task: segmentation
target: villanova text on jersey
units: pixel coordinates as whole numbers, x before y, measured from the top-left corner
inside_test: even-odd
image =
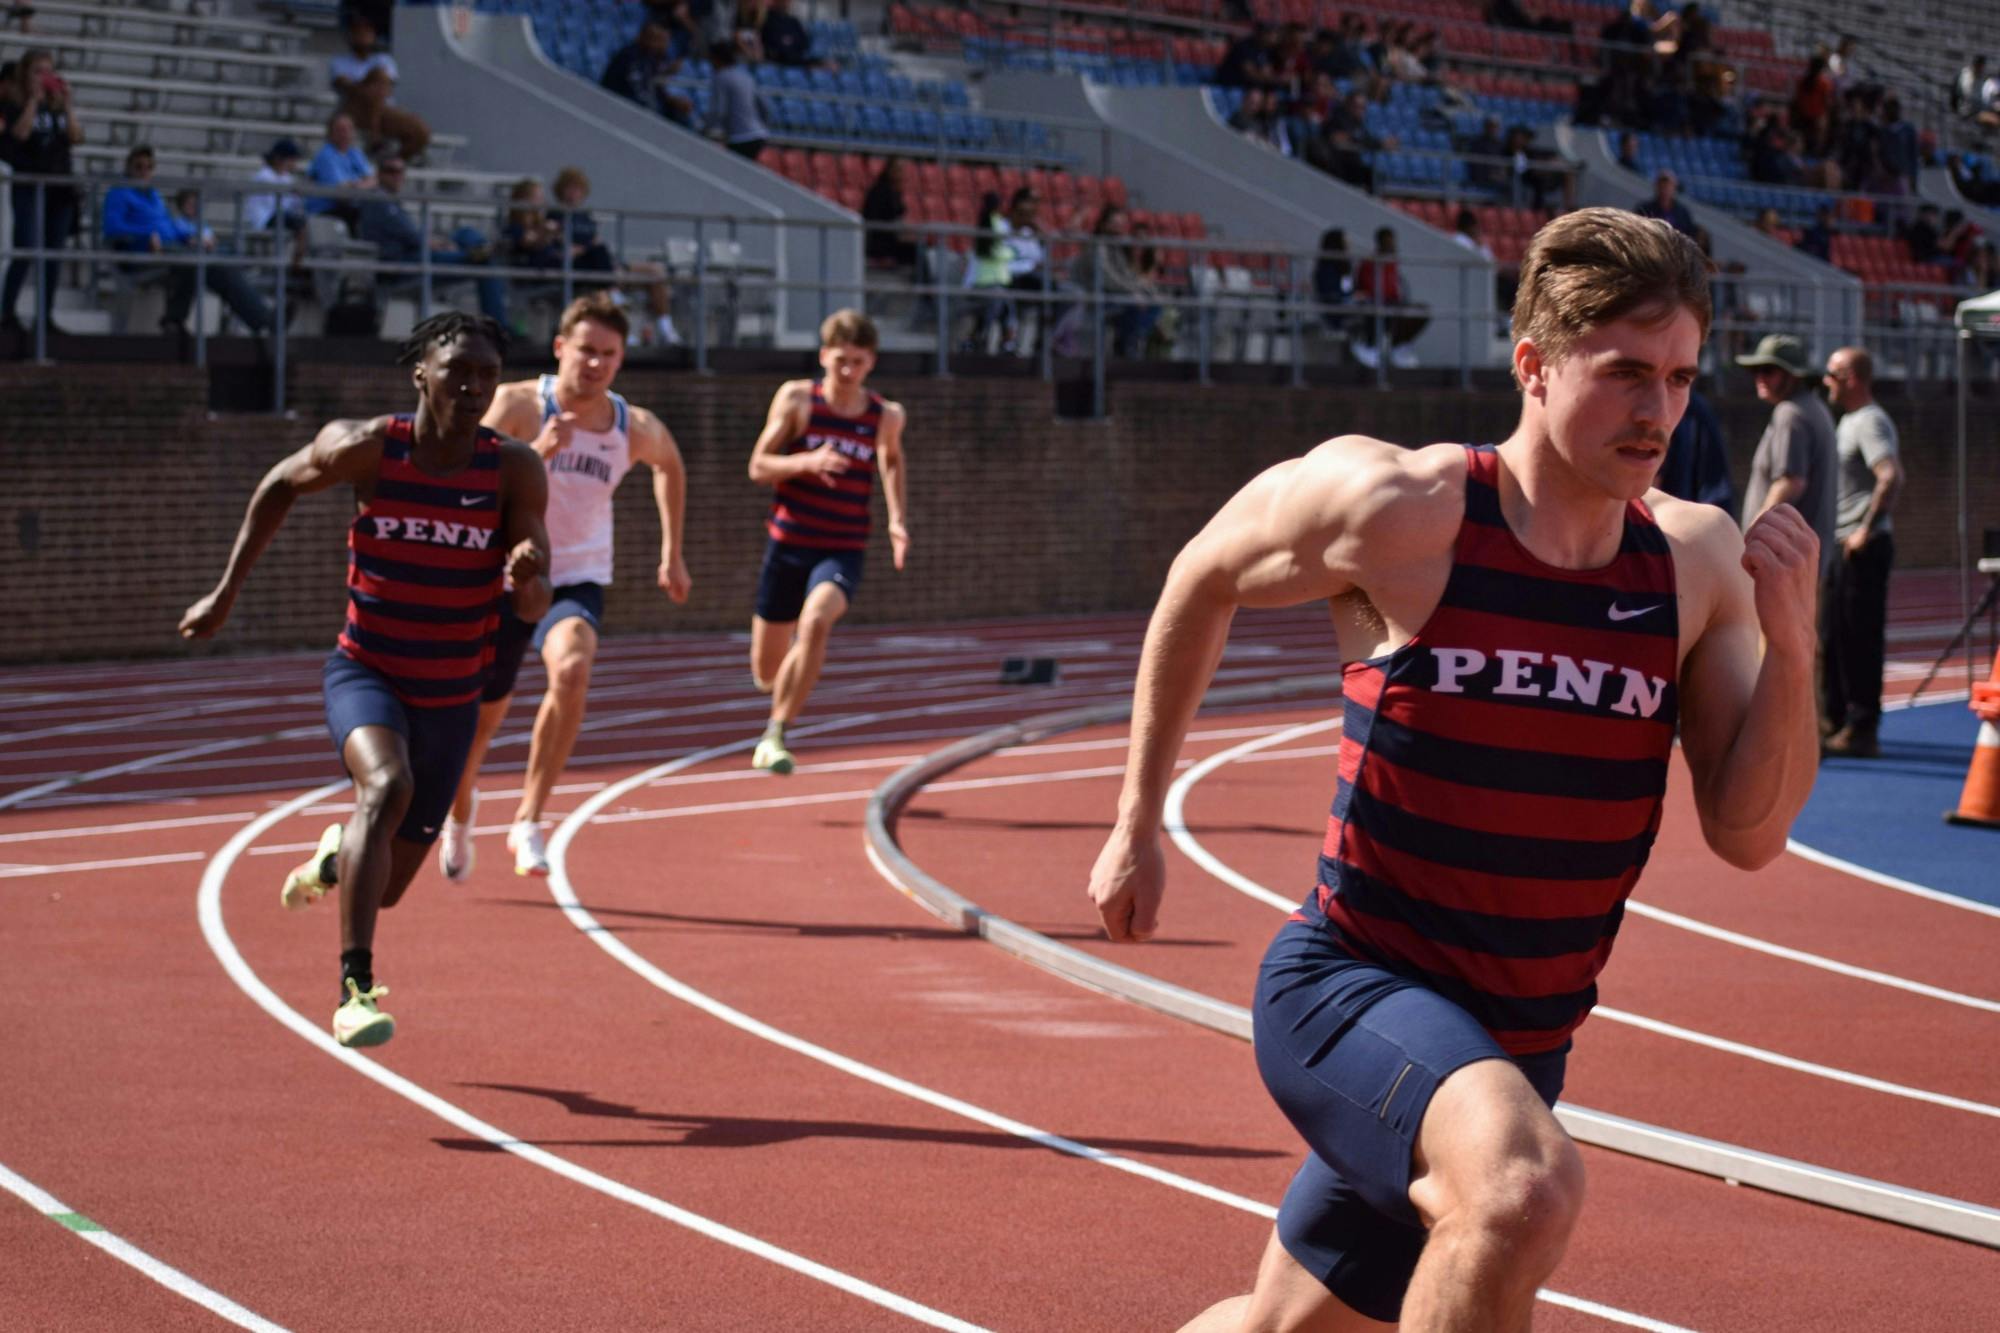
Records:
[[[1465,512],[1440,605],[1410,642],[1384,657],[1348,663],[1343,669],[1344,717],[1336,793],[1318,869],[1318,887],[1294,917],[1328,930],[1356,955],[1378,961],[1461,1004],[1512,1055],[1559,1049],[1588,1013],[1623,912],[1658,831],[1677,716],[1678,615],[1673,564],[1667,540],[1642,502],[1627,503],[1619,553],[1599,570],[1562,570],[1541,563],[1512,535],[1499,508],[1496,452],[1469,448]]]
[[[567,473],[578,473],[590,476],[608,486],[613,484],[612,468],[609,460],[597,452],[572,447],[559,452],[547,463],[550,472]]]
[[[387,427],[374,490],[349,527],[349,608],[337,650],[380,673],[403,703],[421,707],[451,706],[476,699],[491,660],[491,641],[503,592],[505,551],[499,539],[500,436],[483,427],[478,431],[473,457],[466,467],[448,476],[433,476],[410,462],[414,422],[408,415],[393,417]]]
[[[834,477],[796,477],[777,484],[766,529],[770,537],[787,545],[832,550],[863,550],[870,532],[870,502],[876,469],[876,443],[883,411],[883,398],[870,391],[864,412],[851,418],[833,413],[819,384],[813,385],[811,413],[805,434],[780,449],[781,455],[792,455],[831,445],[850,461],[848,470]]]

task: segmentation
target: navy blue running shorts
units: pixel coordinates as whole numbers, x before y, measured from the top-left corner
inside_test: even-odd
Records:
[[[1266,1087],[1311,1150],[1281,1204],[1276,1228],[1287,1251],[1346,1305],[1371,1319],[1394,1322],[1426,1236],[1408,1193],[1416,1138],[1432,1095],[1449,1073],[1478,1060],[1511,1058],[1465,1010],[1432,990],[1375,963],[1357,958],[1316,925],[1294,921],[1279,930],[1261,965],[1252,1011],[1256,1058]],[[1551,1108],[1561,1092],[1568,1044],[1558,1051],[1514,1060]]]
[[[862,580],[864,552],[804,547],[769,539],[761,568],[755,608],[756,615],[769,623],[789,623],[797,621],[812,590],[821,584],[830,582],[838,586],[851,604]]]
[[[395,837],[425,846],[434,841],[450,808],[475,734],[478,707],[475,701],[439,708],[406,706],[379,672],[335,651],[323,666],[323,689],[327,726],[344,767],[344,746],[351,732],[363,726],[383,726],[404,737],[409,755],[413,792],[408,809]]]
[[[494,642],[494,660],[482,692],[483,702],[495,702],[514,693],[520,667],[529,646],[541,650],[551,629],[562,620],[576,618],[586,621],[594,631],[601,631],[604,596],[603,586],[594,582],[556,586],[548,612],[536,623],[526,622],[514,615],[509,603],[503,599],[499,625]]]

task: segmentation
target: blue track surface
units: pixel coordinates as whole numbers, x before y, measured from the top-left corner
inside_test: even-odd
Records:
[[[1947,825],[1940,816],[1958,804],[1979,723],[1961,700],[1885,713],[1881,729],[1882,757],[1874,760],[1827,759],[1822,763],[1817,785],[1792,833],[1796,840],[1829,855],[1933,889],[2000,907],[2000,830]]]

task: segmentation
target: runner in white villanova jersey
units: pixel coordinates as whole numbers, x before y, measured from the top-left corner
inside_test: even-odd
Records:
[[[463,880],[472,868],[476,781],[484,754],[509,707],[520,662],[530,642],[542,654],[549,684],[535,721],[521,796],[507,839],[518,874],[548,874],[541,820],[547,799],[561,775],[582,722],[603,608],[603,591],[612,576],[614,490],[634,463],[650,464],[662,533],[657,583],[675,603],[685,602],[691,583],[681,551],[686,473],[675,440],[655,415],[610,390],[623,359],[629,327],[624,311],[601,293],[578,298],[563,312],[554,344],[558,373],[501,385],[483,423],[503,433],[531,441],[548,470],[552,603],[538,624],[502,616],[491,674],[483,691],[476,733],[451,813],[440,838],[439,865],[448,879]]]

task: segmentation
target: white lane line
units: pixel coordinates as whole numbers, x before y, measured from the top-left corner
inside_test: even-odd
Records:
[[[0,1163],[0,1186],[79,1238],[132,1267],[179,1296],[202,1307],[235,1326],[264,1333],[285,1333],[283,1326],[271,1322],[179,1270],[167,1264],[72,1209],[30,1181]]]
[[[1988,1117],[2000,1119],[2000,1107],[1879,1079],[1834,1067],[1801,1060],[1772,1051],[1707,1034],[1600,1004],[1591,1013],[1607,1020],[1778,1067],[1861,1088]]]
[[[1626,909],[1629,913],[1740,947],[1842,975],[1938,1000],[1988,1012],[2000,1013],[2000,1002],[1954,991],[1795,949],[1722,928],[1629,898]]]
[[[92,861],[46,864],[0,864],[0,878],[18,878],[133,868],[204,860],[207,854],[200,851],[186,851]]]
[[[1839,1068],[1803,1060],[1600,1004],[1592,1010],[1592,1015],[1701,1046],[1848,1085],[1980,1115],[2000,1118],[2000,1107],[1875,1078]],[[1192,785],[1231,761],[1286,741],[1340,726],[1340,719],[1320,719],[1221,751],[1191,768],[1169,788],[1163,824],[1176,846],[1218,879],[1261,902],[1287,912],[1295,910],[1299,899],[1280,896],[1211,855],[1188,830],[1185,821],[1185,802]],[[1878,981],[1882,975],[1819,958],[1816,964],[1866,981]],[[1970,1002],[1976,1007],[1999,1007],[1972,997],[1942,992],[1960,1002]],[[1903,985],[1906,990],[1918,989],[1918,982]]]
[[[2000,919],[2000,907],[1944,892],[1845,860],[1788,837],[1786,848],[1788,852],[1810,861],[1882,887],[1975,914]]]
[[[69,775],[0,796],[0,810],[18,805],[69,787],[153,768],[176,760],[295,738],[321,729],[306,727],[261,736],[226,739],[193,746],[183,750],[165,752],[144,758]],[[110,795],[106,799],[122,799],[117,795]]]
[[[136,832],[145,832],[198,827],[216,824],[238,824],[257,813],[253,812],[234,812],[166,819],[145,820],[120,823],[48,829],[38,829],[0,834],[0,844],[36,841],[83,839],[121,835]]]
[[[673,977],[632,950],[581,906],[567,872],[567,852],[579,832],[607,805],[625,793],[678,770],[754,746],[753,740],[698,751],[636,774],[591,797],[559,825],[549,844],[549,892],[573,924],[614,958],[664,992],[736,1028],[885,1089],[1056,1151],[1143,1178],[1274,1222],[1277,1208],[1164,1169],[1054,1134],[902,1078],[766,1024]],[[1692,1329],[1543,1289],[1537,1297],[1618,1324],[1659,1333],[1696,1333]]]
[[[232,699],[146,713],[108,717],[86,722],[73,722],[27,731],[0,734],[0,747],[57,736],[139,728],[153,723],[192,717],[208,718],[257,707],[260,701]]]
[[[283,819],[346,788],[344,781],[314,789],[256,818],[233,835],[205,868],[199,892],[198,913],[205,940],[231,979],[267,1015],[344,1065],[468,1134],[564,1178],[704,1236],[756,1256],[927,1325],[962,1333],[984,1333],[979,1327],[802,1256],[583,1167],[507,1133],[372,1060],[338,1045],[320,1026],[297,1013],[270,989],[240,955],[222,917],[221,891],[230,869],[252,841]]]
[[[1277,1211],[1268,1205],[1203,1182],[1046,1131],[874,1067],[767,1024],[675,978],[631,949],[581,905],[567,870],[567,853],[578,833],[611,801],[655,778],[731,753],[754,748],[756,737],[684,755],[611,785],[582,805],[559,825],[549,844],[549,891],[571,923],[627,968],[667,994],[735,1028],[864,1081],[967,1120],[1046,1147],[1273,1220]],[[792,735],[805,736],[803,727]]]

